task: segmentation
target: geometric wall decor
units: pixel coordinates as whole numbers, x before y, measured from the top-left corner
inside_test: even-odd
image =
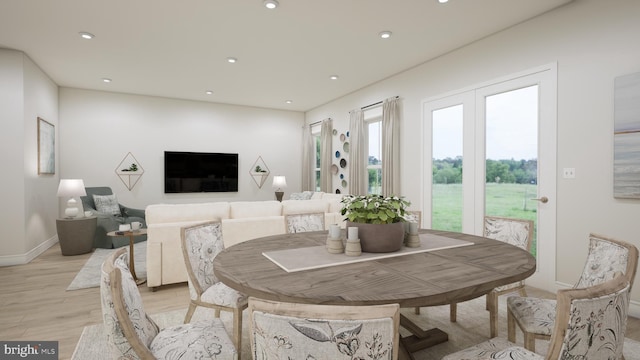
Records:
[[[129,151],[125,156],[119,164],[115,170],[115,172],[123,183],[124,183],[128,190],[131,190],[137,183],[140,179],[144,173],[144,169],[134,156]]]

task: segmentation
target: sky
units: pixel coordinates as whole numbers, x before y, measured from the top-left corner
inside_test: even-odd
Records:
[[[505,159],[528,160],[537,158],[537,151],[538,85],[490,96],[486,98],[486,154],[488,159],[499,160]],[[462,155],[462,147],[463,105],[458,105],[447,108],[436,110],[433,114],[433,155],[434,159],[453,158]]]

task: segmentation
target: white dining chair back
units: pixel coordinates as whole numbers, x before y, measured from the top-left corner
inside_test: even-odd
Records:
[[[213,269],[213,262],[215,258],[224,248],[220,221],[211,221],[181,228],[181,241],[183,256],[187,270],[190,302],[184,322],[189,323],[197,307],[200,306],[214,309],[216,318],[220,316],[220,311],[227,311],[233,313],[233,336],[235,347],[241,350],[242,330],[242,311],[247,308],[248,302],[247,297],[242,293],[225,285],[215,275]]]
[[[616,273],[622,273],[632,286],[634,282],[638,263],[638,249],[630,243],[591,233],[589,237],[589,245],[587,257],[582,273],[574,288],[585,288],[606,282],[614,277]],[[535,352],[535,339],[549,339],[553,330],[556,314],[556,301],[552,299],[545,299],[522,296],[512,296],[507,299],[507,313],[508,339],[514,342],[516,325],[521,329],[524,335],[524,347]]]
[[[483,236],[489,238],[501,241],[518,247],[529,252],[532,244],[534,226],[533,221],[529,220],[490,216],[485,216],[484,221],[484,229]],[[522,281],[500,286],[490,291],[486,296],[486,308],[489,312],[490,336],[494,337],[498,336],[498,296],[505,294],[512,293],[517,291],[522,296],[527,296],[523,279]],[[457,322],[457,304],[453,302],[450,306],[450,321]]]
[[[103,320],[108,342],[111,352],[110,358],[119,359],[174,359],[177,353],[186,359],[217,359],[234,360],[238,358],[236,349],[228,335],[220,319],[206,320],[190,324],[160,329],[156,323],[147,315],[143,307],[142,299],[136,283],[128,268],[128,255],[125,248],[121,248],[108,257],[102,265],[100,292],[101,296]]]
[[[249,303],[251,349],[254,360],[299,359],[398,359],[399,343],[399,305],[393,304],[370,306],[341,306],[291,303],[263,300],[251,297]]]
[[[543,360],[580,359],[599,360],[622,359],[629,305],[630,283],[626,277],[619,273],[617,277],[604,283],[586,288],[559,290],[557,296],[557,312],[552,333],[550,346],[545,356],[537,354],[502,338],[495,338],[464,350],[445,356],[442,360],[504,359]]]
[[[304,232],[317,231],[321,231],[325,230],[325,213],[302,213],[300,214],[289,214],[285,215],[285,226],[288,234]]]

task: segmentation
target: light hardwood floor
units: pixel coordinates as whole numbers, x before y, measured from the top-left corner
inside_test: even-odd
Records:
[[[101,314],[99,288],[94,288],[69,291],[65,290],[91,254],[72,256],[62,256],[58,245],[52,247],[28,264],[8,267],[0,267],[0,283],[2,287],[0,294],[0,340],[7,341],[59,341],[60,360],[70,359],[84,326],[101,323]],[[140,287],[145,309],[149,314],[187,308],[189,300],[187,283],[165,286],[154,292],[149,291],[144,285]],[[640,341],[640,319],[630,318],[627,331],[627,337]],[[553,294],[527,288],[529,295],[553,297]]]

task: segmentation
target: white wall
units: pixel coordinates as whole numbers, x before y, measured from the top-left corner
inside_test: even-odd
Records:
[[[2,120],[2,131],[0,131],[0,152],[3,177],[0,193],[5,208],[0,219],[0,226],[3,230],[3,234],[0,238],[0,265],[6,265],[26,263],[57,241],[55,223],[57,216],[58,199],[56,195],[58,180],[58,171],[53,175],[37,175],[37,118],[41,117],[58,127],[58,88],[45,73],[40,70],[25,54],[19,51],[0,49],[0,116]],[[59,158],[56,154],[56,164],[59,164]]]
[[[420,102],[428,98],[553,62],[558,63],[558,168],[576,167],[576,179],[557,179],[558,190],[557,209],[557,282],[571,284],[577,281],[586,256],[589,232],[597,232],[629,241],[640,247],[639,224],[640,200],[615,200],[612,195],[613,121],[613,82],[615,77],[640,71],[640,41],[636,38],[640,31],[640,1],[634,0],[603,1],[599,0],[581,0],[457,50],[344,97],[306,113],[306,121],[310,123],[328,117],[334,118],[334,127],[348,128],[348,111],[396,95],[403,99],[403,112],[401,183],[402,193],[416,204],[422,200],[420,172],[422,139]],[[636,285],[633,299],[640,299],[640,289]]]
[[[219,201],[268,200],[275,199],[274,190],[271,186],[273,175],[286,175],[288,187],[285,191],[285,198],[293,191],[300,191],[300,153],[304,113],[172,99],[65,88],[61,88],[60,93],[60,174],[60,178],[82,178],[87,186],[110,186],[121,203],[131,207],[142,208],[155,203],[177,203]],[[230,193],[164,194],[163,163],[164,150],[180,151],[239,153],[239,192]],[[144,170],[144,174],[130,192],[114,172],[128,152],[132,153]],[[250,169],[260,155],[272,173],[260,190],[249,174]]]

